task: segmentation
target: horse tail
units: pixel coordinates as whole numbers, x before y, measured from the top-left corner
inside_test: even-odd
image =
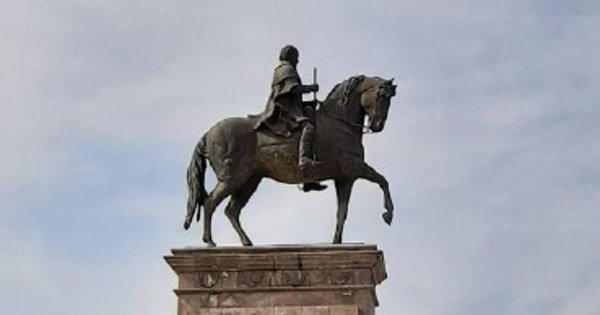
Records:
[[[206,159],[205,154],[205,149],[206,135],[204,135],[195,147],[190,164],[187,170],[187,180],[189,196],[188,197],[186,221],[185,219],[184,228],[188,229],[192,222],[195,213],[197,208],[197,222],[200,218],[201,209],[208,194],[204,186],[205,182]]]

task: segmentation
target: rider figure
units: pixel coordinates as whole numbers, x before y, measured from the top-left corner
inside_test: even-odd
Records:
[[[258,122],[255,126],[256,130],[264,124],[268,126],[270,130],[279,135],[287,137],[291,136],[291,131],[301,126],[302,132],[299,147],[299,167],[303,169],[316,166],[321,162],[315,160],[313,146],[315,133],[316,107],[316,101],[303,102],[302,94],[313,92],[317,92],[319,88],[318,84],[303,85],[296,69],[299,59],[299,52],[294,46],[288,45],[282,48],[279,58],[281,64],[275,68],[269,99],[265,111],[261,114]],[[304,191],[325,189],[327,187],[316,183],[305,183]]]

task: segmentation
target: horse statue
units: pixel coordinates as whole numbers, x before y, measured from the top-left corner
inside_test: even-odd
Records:
[[[334,179],[337,196],[337,222],[333,243],[341,243],[344,224],[347,216],[349,199],[354,181],[361,178],[378,184],[383,191],[385,211],[381,217],[389,225],[392,221],[394,209],[387,179],[364,161],[362,138],[364,131],[379,132],[383,130],[387,117],[391,98],[397,93],[393,81],[377,77],[355,76],[335,86],[317,111],[317,122],[315,148],[316,157],[321,163],[309,169],[299,169],[298,164],[298,151],[299,131],[294,132],[290,138],[283,138],[265,130],[255,130],[256,117],[224,119],[212,127],[203,136],[196,146],[187,173],[189,193],[184,229],[189,229],[196,211],[198,219],[202,208],[205,214],[203,240],[208,246],[216,246],[212,238],[212,217],[216,208],[226,197],[231,196],[225,213],[245,246],[252,246],[252,242],[246,234],[240,223],[240,213],[263,178],[267,177],[283,183],[296,184]],[[209,195],[205,189],[204,183],[207,157],[219,181]],[[366,115],[369,123],[363,126]]]

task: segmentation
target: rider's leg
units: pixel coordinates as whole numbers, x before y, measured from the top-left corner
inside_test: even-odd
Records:
[[[300,142],[299,153],[299,164],[302,169],[308,165],[313,166],[319,162],[315,161],[314,143],[316,118],[315,104],[310,103],[303,106],[303,113],[309,120],[302,123],[302,129],[303,129]],[[328,187],[317,182],[309,182],[304,184],[302,189],[304,192],[315,191],[322,191]]]
[[[313,145],[315,130],[314,126],[308,120],[302,121],[302,132],[300,140],[299,149],[299,166],[302,168],[309,166],[315,166],[317,163],[314,158]]]
[[[315,129],[313,125],[308,121],[304,121],[302,127],[302,133],[300,141],[299,152],[299,164],[300,168],[313,167],[317,165],[322,162],[315,161],[314,156],[314,141]],[[304,192],[315,191],[322,191],[328,187],[317,182],[309,182],[304,184],[302,189]]]

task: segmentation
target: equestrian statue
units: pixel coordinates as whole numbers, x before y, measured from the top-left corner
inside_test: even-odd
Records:
[[[187,173],[189,194],[184,228],[189,229],[195,215],[200,221],[200,212],[204,209],[204,222],[203,241],[209,246],[215,246],[212,236],[212,216],[216,208],[225,198],[230,197],[225,213],[245,246],[252,246],[252,242],[243,229],[240,222],[240,213],[264,177],[284,183],[302,185],[305,192],[327,189],[320,181],[334,179],[337,196],[337,222],[333,243],[341,243],[344,225],[347,215],[349,199],[353,184],[358,179],[365,179],[378,184],[383,192],[385,211],[382,216],[386,224],[391,224],[393,216],[393,204],[387,179],[364,161],[363,132],[382,132],[386,122],[391,98],[397,93],[393,81],[376,77],[354,76],[336,85],[322,103],[316,100],[305,102],[301,95],[312,92],[315,96],[320,87],[315,83],[304,86],[296,69],[299,59],[299,52],[294,46],[286,45],[280,52],[280,65],[275,68],[270,94],[265,110],[259,115],[242,118],[227,118],[217,123],[204,134],[196,146]],[[217,184],[209,194],[204,185],[207,160],[216,174]],[[365,117],[369,119],[364,126]]]

